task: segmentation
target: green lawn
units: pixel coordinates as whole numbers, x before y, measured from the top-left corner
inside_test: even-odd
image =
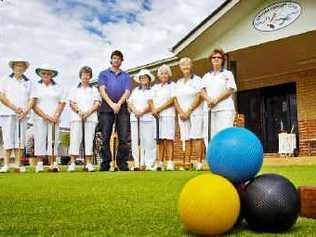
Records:
[[[74,173],[45,173],[37,174],[33,173],[19,174],[12,173],[0,175],[0,236],[129,236],[191,236],[183,228],[178,217],[176,206],[179,193],[183,185],[191,178],[202,172],[179,172],[141,172],[137,173],[129,172],[103,173],[99,172],[93,173],[78,172]],[[287,176],[297,185],[316,185],[316,166],[299,167],[265,168],[262,172],[274,172]],[[316,236],[316,220],[299,219],[292,231],[282,235],[287,236]],[[260,235],[248,230],[244,226],[232,232],[229,236],[255,236]],[[261,236],[276,236],[267,234]]]

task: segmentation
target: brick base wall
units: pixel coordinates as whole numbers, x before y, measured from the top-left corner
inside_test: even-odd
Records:
[[[306,140],[311,139],[316,139],[316,120],[302,120],[304,121],[299,121],[298,125],[299,127],[299,150],[300,155],[308,155],[309,151],[308,144],[306,141]],[[316,152],[316,146],[312,144],[311,149],[311,151],[314,155]]]

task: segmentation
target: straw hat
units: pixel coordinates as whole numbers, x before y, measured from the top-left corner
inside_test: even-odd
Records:
[[[142,69],[134,78],[134,81],[138,83],[140,83],[140,77],[145,75],[149,77],[150,79],[150,83],[153,83],[155,81],[155,77],[150,71],[146,69]]]
[[[48,71],[52,72],[52,77],[56,77],[58,75],[58,71],[54,69],[50,65],[46,64],[42,65],[42,66],[38,68],[37,67],[35,71],[38,76],[41,76],[41,72],[44,71]]]

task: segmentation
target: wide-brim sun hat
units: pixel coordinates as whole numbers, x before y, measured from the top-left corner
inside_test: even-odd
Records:
[[[134,77],[134,81],[138,83],[140,83],[140,78],[141,76],[145,76],[145,75],[149,77],[150,79],[150,83],[153,83],[155,80],[155,76],[147,69],[143,69]]]
[[[24,63],[26,66],[26,70],[30,65],[31,64],[27,61],[21,58],[17,58],[13,60],[10,60],[8,64],[11,69],[13,69],[13,65],[16,63]]]
[[[37,67],[35,71],[38,76],[41,76],[41,72],[44,71],[48,71],[52,72],[52,77],[56,77],[58,75],[58,71],[54,69],[49,64],[45,64],[43,65],[38,68]]]

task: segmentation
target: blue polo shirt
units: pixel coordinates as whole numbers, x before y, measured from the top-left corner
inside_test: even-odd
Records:
[[[113,72],[111,68],[107,68],[109,69],[103,71],[99,74],[98,81],[98,85],[101,86],[105,86],[108,95],[113,102],[118,102],[119,100],[125,92],[127,90],[131,90],[132,84],[131,78],[127,72],[121,71],[117,73]],[[112,110],[108,104],[107,105],[103,99],[102,102],[101,106],[99,110],[101,112],[108,112],[112,111]]]

